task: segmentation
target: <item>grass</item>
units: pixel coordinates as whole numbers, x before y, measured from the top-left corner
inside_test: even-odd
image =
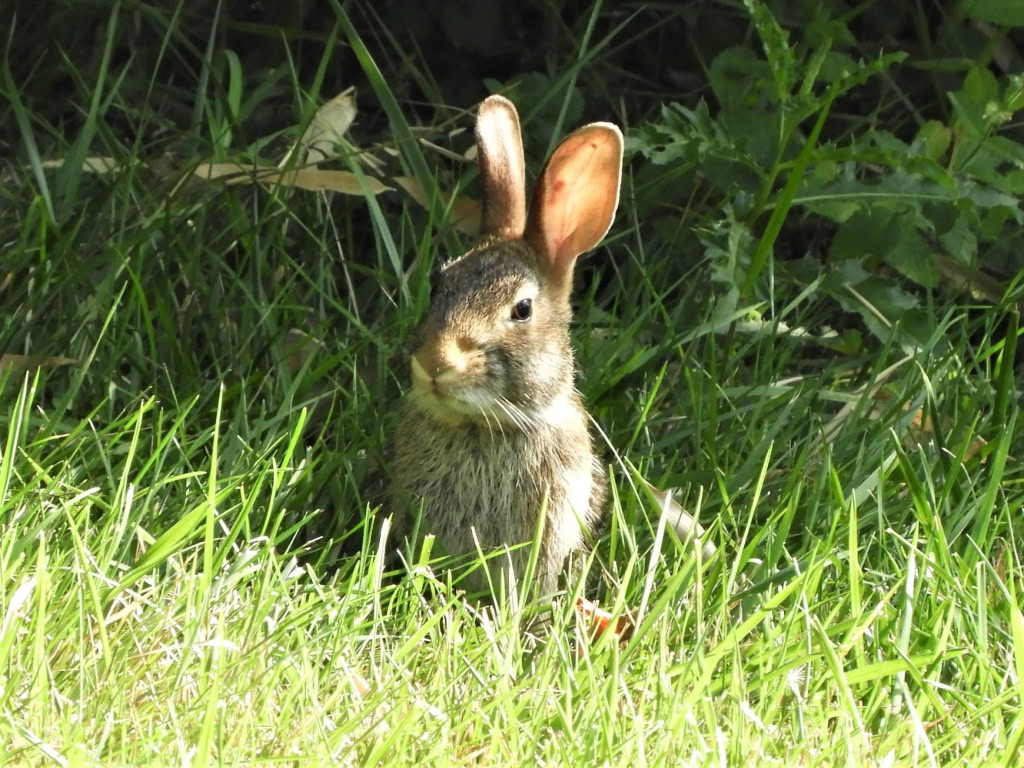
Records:
[[[81,125],[72,136],[45,115],[31,87],[5,71],[3,127],[19,137],[20,154],[4,168],[0,214],[0,353],[40,356],[0,365],[0,734],[4,761],[24,765],[244,764],[1018,765],[1024,722],[1024,624],[1021,571],[1022,433],[1012,340],[1017,336],[1015,305],[977,307],[938,292],[930,298],[939,330],[917,350],[872,346],[845,355],[780,330],[780,322],[813,330],[838,321],[836,305],[812,292],[800,298],[767,296],[777,311],[770,324],[726,323],[712,314],[705,263],[680,264],[677,245],[645,221],[642,172],[630,177],[608,246],[584,266],[575,331],[587,401],[609,444],[615,491],[612,519],[591,560],[587,594],[637,619],[631,639],[583,641],[574,627],[576,583],[555,603],[551,628],[537,639],[527,631],[532,606],[510,598],[489,611],[463,599],[443,564],[423,560],[391,573],[360,525],[366,510],[359,488],[403,379],[399,344],[425,304],[430,261],[461,247],[439,198],[428,212],[396,195],[373,201],[281,187],[215,186],[193,179],[191,167],[210,158],[273,163],[290,138],[273,136],[240,149],[221,132],[260,107],[242,100],[236,63],[197,72],[212,94],[187,92],[114,56],[121,20],[116,9],[106,23],[95,70],[75,80]],[[658,485],[677,487],[684,504],[710,526],[724,556],[700,564],[670,536],[658,536],[655,507],[636,493],[627,462]],[[404,122],[394,128],[413,152],[402,157],[426,189],[435,189],[438,160],[423,151]],[[355,46],[392,125],[403,118],[386,76]],[[189,56],[173,19],[143,5],[171,56]],[[197,110],[196,136],[165,118],[157,100],[174,97]],[[278,69],[259,97],[285,96],[298,74]],[[109,173],[83,172],[84,157],[114,157]],[[164,167],[154,159],[181,145],[191,150]],[[359,43],[356,26],[340,24],[333,33]],[[295,84],[294,104],[319,101]],[[469,118],[452,109],[448,120],[468,128]],[[160,135],[157,147],[124,137]]]

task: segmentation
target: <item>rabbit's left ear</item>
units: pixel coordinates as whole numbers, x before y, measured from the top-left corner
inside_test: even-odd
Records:
[[[483,187],[482,234],[511,238],[523,237],[526,218],[525,164],[518,116],[514,105],[503,96],[493,95],[483,101],[479,107],[476,128],[478,161]]]
[[[572,269],[578,256],[596,246],[608,231],[613,220],[618,203],[624,138],[618,128],[611,123],[592,123],[570,134],[558,147],[548,162],[539,180],[533,199],[525,235],[526,240],[545,261],[549,276],[567,292],[571,284]]]

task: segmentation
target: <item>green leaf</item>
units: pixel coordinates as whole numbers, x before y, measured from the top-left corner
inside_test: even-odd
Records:
[[[891,280],[871,275],[859,261],[848,260],[840,264],[827,274],[821,285],[824,292],[831,294],[846,311],[860,313],[868,326],[879,338],[888,338],[887,328],[902,319],[907,312],[914,309],[918,303],[917,298],[901,288]],[[878,316],[885,317],[884,323]]]
[[[761,168],[769,168],[777,158],[780,149],[779,138],[782,133],[781,127],[782,115],[778,109],[765,109],[761,106],[737,109],[721,115],[720,124],[725,133],[741,153],[749,157],[749,160]],[[722,186],[718,179],[714,179],[717,186]],[[753,189],[760,190],[759,182]]]
[[[227,102],[232,121],[237,122],[240,115],[243,85],[242,66],[238,56],[233,50],[225,50],[224,55],[228,65],[228,81]]]
[[[902,172],[893,172],[880,179],[868,181],[846,176],[834,182],[814,188],[804,187],[794,200],[794,204],[815,205],[825,201],[834,202],[841,200],[858,201],[864,205],[884,204],[894,207],[903,204],[918,206],[928,203],[968,200],[985,209],[1001,204],[1020,211],[1015,198],[998,190],[955,177],[944,176],[952,185],[918,177]]]
[[[916,307],[919,302],[914,296],[888,280],[873,277],[858,286],[857,289],[864,298],[890,320],[897,320],[906,312]]]
[[[804,30],[804,35],[808,44],[817,47],[827,40],[836,45],[855,47],[858,43],[856,37],[849,29],[845,21],[838,18],[819,18],[809,20]]]
[[[946,154],[951,142],[951,132],[947,126],[935,120],[929,120],[920,127],[915,138],[915,143],[922,145],[925,156],[934,161],[938,161]]]
[[[958,120],[965,130],[966,134],[971,138],[979,140],[984,139],[986,132],[983,116],[983,112],[970,98],[964,98],[962,94],[957,92],[949,92],[948,96],[952,104]]]
[[[969,0],[966,4],[968,15],[972,18],[991,22],[1005,26],[1024,26],[1024,4],[1018,0]]]
[[[997,80],[989,69],[974,66],[965,77],[962,88],[948,93],[958,119],[969,137],[979,140],[985,139],[991,131],[991,126],[999,120],[997,112],[993,112],[993,105],[998,105],[1002,103],[1000,88]]]
[[[1019,168],[1024,168],[1024,146],[1004,136],[993,136],[985,141],[984,145],[985,149],[993,153],[998,160],[1011,163]]]
[[[996,77],[988,68],[980,67],[972,67],[966,76],[963,85],[962,92],[969,95],[973,99],[982,104],[1000,100],[1000,88]]]
[[[898,232],[898,224],[890,211],[875,206],[858,212],[845,221],[834,236],[829,253],[830,260],[855,263],[860,259],[867,256],[881,257],[889,248],[889,244],[894,240]]]
[[[648,124],[637,127],[626,137],[625,148],[627,157],[633,153],[640,152],[647,160],[656,165],[665,165],[688,159],[688,143],[670,135],[659,125]]]
[[[959,216],[950,229],[939,237],[940,241],[948,254],[957,261],[966,264],[973,264],[977,255],[977,239],[964,216]]]
[[[1017,218],[1018,210],[1006,205],[999,205],[991,208],[982,219],[979,234],[982,242],[991,242],[997,239],[1001,234],[1005,225],[1008,220]]]
[[[788,40],[788,33],[781,28],[765,3],[760,0],[743,0],[750,13],[756,30],[759,36],[774,79],[779,100],[784,102],[788,100],[797,80],[797,64]]]
[[[819,77],[826,82],[830,83],[840,81],[851,73],[857,70],[861,66],[850,55],[840,51],[833,50],[826,53],[819,72]]]
[[[1014,74],[1007,77],[1008,82],[1003,93],[1003,105],[1006,110],[1012,113],[1024,108],[1024,75]]]
[[[899,219],[898,235],[886,252],[885,257],[889,264],[911,280],[923,286],[931,288],[937,286],[938,272],[933,251],[913,226],[905,219]]]
[[[753,51],[747,47],[735,46],[724,50],[715,57],[708,71],[708,81],[715,96],[724,111],[730,111],[756,100],[762,89],[762,83],[772,76],[770,70],[765,61],[757,58]]]

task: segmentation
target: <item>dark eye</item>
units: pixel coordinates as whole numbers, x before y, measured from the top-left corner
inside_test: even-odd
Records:
[[[516,303],[513,308],[511,314],[511,320],[521,322],[529,320],[532,314],[532,300],[528,298],[525,298]]]

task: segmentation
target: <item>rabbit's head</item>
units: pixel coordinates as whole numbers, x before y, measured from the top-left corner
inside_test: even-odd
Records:
[[[573,411],[573,360],[568,331],[571,314],[569,301],[574,265],[579,255],[597,245],[611,225],[618,202],[623,145],[620,130],[610,123],[593,123],[577,130],[561,142],[542,171],[527,215],[524,160],[518,117],[512,102],[495,95],[481,103],[475,132],[483,188],[482,239],[472,250],[442,268],[434,281],[430,310],[412,337],[412,402],[444,424],[476,423],[492,429],[531,431],[565,418],[579,418]]]

